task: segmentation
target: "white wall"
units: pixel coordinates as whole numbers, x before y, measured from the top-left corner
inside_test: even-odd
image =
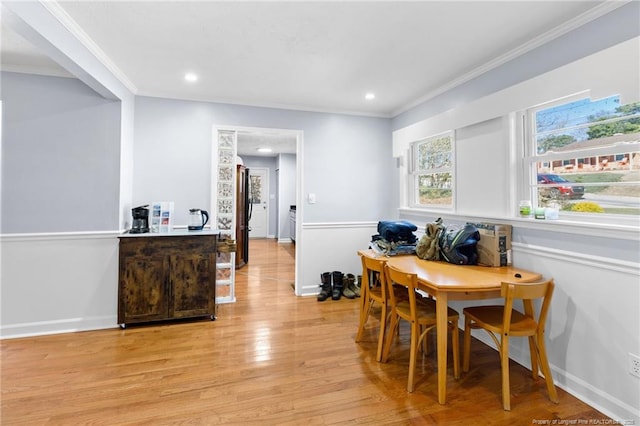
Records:
[[[119,226],[117,206],[119,202],[120,150],[120,102],[104,99],[77,79],[2,72],[2,99],[5,105],[3,114],[2,177],[2,233],[93,231],[117,230]]]
[[[290,241],[291,234],[289,220],[289,216],[290,206],[296,205],[297,180],[296,177],[297,170],[296,155],[290,154],[280,154],[278,158],[279,188],[278,201],[278,232],[277,239]]]
[[[366,250],[372,235],[377,234],[377,221],[371,222],[346,222],[306,223],[302,225],[302,235],[296,238],[296,244],[299,248],[298,252],[306,259],[313,259],[314,266],[313,271],[307,273],[307,277],[296,290],[298,295],[315,296],[319,291],[320,277],[323,272],[341,271],[345,274],[350,273],[357,275],[362,274],[362,266],[360,258],[356,253],[360,250]]]
[[[376,218],[393,214],[393,207],[386,202],[392,194],[393,186],[385,174],[372,173],[371,170],[388,170],[394,163],[391,155],[389,119],[274,109],[143,97],[137,97],[135,114],[134,187],[133,192],[134,204],[147,202],[153,199],[167,199],[176,202],[176,224],[186,223],[186,207],[193,205],[209,205],[210,194],[212,126],[236,126],[300,130],[304,132],[304,143],[297,157],[304,156],[303,184],[302,193],[316,192],[318,201],[315,205],[304,205],[304,221],[332,220],[345,221]],[[362,194],[356,203],[353,194],[362,192],[360,183],[364,177],[378,192]]]
[[[508,121],[504,118],[495,118],[461,128],[456,131],[455,141],[456,159],[455,167],[457,172],[455,182],[456,192],[456,210],[461,214],[481,215],[490,212],[498,216],[505,216],[510,213],[509,198],[509,187],[511,180],[504,177],[509,175],[509,150],[505,149],[508,139]]]
[[[2,240],[2,252],[0,267],[2,271],[1,315],[0,338],[59,333],[116,327],[117,319],[118,241],[116,232],[98,233],[70,233],[50,235],[42,234],[3,235]]]

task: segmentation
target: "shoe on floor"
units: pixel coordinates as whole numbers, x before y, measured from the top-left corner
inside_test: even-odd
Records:
[[[343,285],[343,273],[339,271],[334,271],[332,274],[333,291],[332,292],[332,300],[338,300],[340,299],[342,295]]]
[[[345,285],[348,290],[352,293],[353,293],[354,297],[360,297],[360,289],[357,285],[356,282],[356,278],[354,274],[350,273],[346,275],[346,281]]]
[[[342,294],[349,299],[353,299],[356,297],[356,293],[353,290],[353,284],[354,278],[353,274],[347,274],[343,276],[343,287]]]
[[[321,273],[321,280],[322,284],[320,286],[321,290],[317,297],[317,301],[324,301],[332,295],[331,275],[329,272]]]

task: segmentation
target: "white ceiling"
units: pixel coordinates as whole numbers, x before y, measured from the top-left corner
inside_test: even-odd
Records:
[[[596,1],[319,1],[106,1],[84,0],[47,3],[51,12],[60,17],[77,36],[91,46],[98,57],[137,95],[388,117],[392,117],[442,92],[470,79],[625,3]],[[45,59],[24,40],[7,29],[3,18],[2,39],[2,69],[59,75],[65,71]],[[197,83],[187,83],[182,77],[188,71],[198,73]],[[363,97],[369,91],[377,97],[369,102]]]

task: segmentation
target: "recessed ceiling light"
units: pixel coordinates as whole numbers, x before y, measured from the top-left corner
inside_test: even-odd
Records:
[[[184,77],[186,81],[191,82],[195,82],[198,80],[198,76],[194,73],[188,72],[190,73],[186,73]]]
[[[261,147],[263,148],[258,148],[257,151],[263,153],[267,153],[272,152],[272,149],[267,147]]]
[[[370,93],[365,94],[365,99],[370,100],[376,99],[375,98],[375,94],[370,92]]]

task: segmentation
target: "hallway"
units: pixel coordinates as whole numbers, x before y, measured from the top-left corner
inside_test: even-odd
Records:
[[[242,291],[247,291],[254,286],[258,282],[255,280],[268,282],[271,281],[279,287],[284,283],[289,285],[293,285],[295,276],[295,245],[287,243],[279,244],[276,239],[249,239],[249,262],[243,267],[236,270],[236,295],[247,294]]]

